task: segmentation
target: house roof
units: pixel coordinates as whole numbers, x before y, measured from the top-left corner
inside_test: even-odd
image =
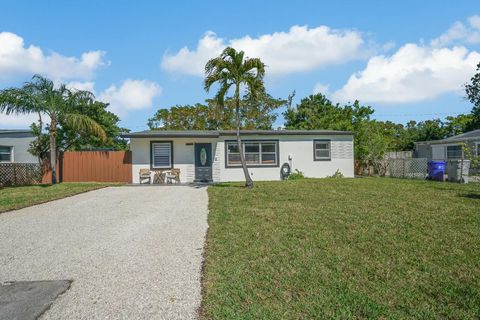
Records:
[[[445,144],[449,143],[462,142],[474,140],[480,140],[480,129],[470,131],[462,134],[443,139],[439,140],[427,141],[416,142],[416,144]]]
[[[209,137],[232,136],[236,134],[236,130],[144,130],[146,131],[135,132],[123,134],[122,137],[127,138],[140,138],[163,137]],[[353,135],[353,133],[349,131],[321,130],[241,130],[241,135],[292,135]]]
[[[28,129],[0,129],[0,134],[18,133],[33,133],[32,130]]]

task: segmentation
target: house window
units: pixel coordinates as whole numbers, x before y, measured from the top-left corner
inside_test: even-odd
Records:
[[[154,169],[168,169],[172,168],[173,160],[173,143],[170,141],[162,141],[160,142],[151,142],[151,167]]]
[[[243,149],[247,166],[278,166],[278,141],[244,141],[242,144]],[[226,167],[236,167],[241,165],[240,155],[238,145],[236,141],[226,141]]]
[[[12,153],[13,147],[7,146],[0,146],[0,162],[13,162],[12,155]]]
[[[462,146],[460,145],[455,145],[453,146],[448,146],[446,147],[447,159],[462,159],[463,157],[463,153]]]
[[[314,160],[316,161],[327,160],[331,160],[331,144],[330,140],[314,140]]]

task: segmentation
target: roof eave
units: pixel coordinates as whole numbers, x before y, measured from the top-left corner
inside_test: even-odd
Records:
[[[120,135],[123,138],[217,138],[221,136],[231,136],[236,135],[236,132],[232,130],[219,130],[221,131],[201,132],[196,133],[192,132],[177,132],[175,133],[162,131],[154,132],[147,132],[128,133]],[[280,130],[276,131],[260,130],[249,130],[239,132],[242,136],[261,135],[305,135],[352,135],[353,137],[354,133],[349,131],[337,131],[327,130],[323,131],[315,130]]]

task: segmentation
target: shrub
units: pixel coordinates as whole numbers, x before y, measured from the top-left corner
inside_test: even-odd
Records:
[[[292,173],[288,176],[288,180],[295,180],[304,179],[305,177],[303,173],[304,172],[302,172],[297,169],[294,170],[296,171]]]
[[[338,168],[335,173],[331,176],[328,176],[328,178],[344,178],[344,176]]]

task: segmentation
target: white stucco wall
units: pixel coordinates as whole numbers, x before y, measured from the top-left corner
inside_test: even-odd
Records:
[[[0,146],[4,146],[13,147],[13,162],[18,163],[38,163],[37,158],[28,152],[29,145],[34,139],[31,133],[17,133],[13,132],[11,133],[4,133],[0,134]]]
[[[212,160],[213,158],[212,172],[214,181],[220,181],[219,176],[219,164],[216,156],[217,144],[216,139],[200,138],[168,138],[162,139],[156,138],[152,139],[148,138],[132,138],[130,141],[130,148],[132,152],[132,177],[133,183],[139,183],[139,169],[151,168],[150,149],[150,145],[151,141],[173,141],[173,158],[174,168],[180,169],[180,182],[193,182],[195,177],[194,154],[194,147],[193,143],[199,143],[203,142],[208,143],[212,143]],[[153,180],[153,171],[152,173],[152,182]]]
[[[308,177],[322,178],[334,174],[337,169],[347,177],[354,177],[353,136],[343,135],[330,135],[306,136],[294,135],[290,136],[282,135],[263,136],[245,136],[244,140],[279,140],[279,167],[253,167],[248,169],[253,180],[280,180],[280,168],[283,163],[289,163],[293,172],[296,168],[301,171]],[[191,182],[195,179],[194,154],[194,143],[208,142],[212,143],[212,157],[213,161],[212,172],[214,182],[227,181],[240,181],[244,180],[242,168],[225,168],[225,140],[233,140],[235,137],[225,136],[219,138],[174,138],[170,139],[146,138],[131,138],[130,146],[132,153],[132,169],[133,183],[139,183],[139,169],[144,168],[150,168],[150,141],[173,141],[173,157],[174,167],[180,169],[181,174],[180,178],[181,182]],[[313,161],[313,143],[314,139],[331,139],[331,161]]]

